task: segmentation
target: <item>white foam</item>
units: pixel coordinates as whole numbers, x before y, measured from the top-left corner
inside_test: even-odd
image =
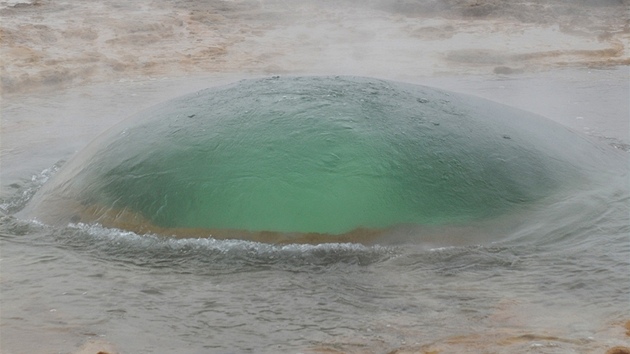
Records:
[[[36,1],[26,0],[6,0],[1,2],[0,3],[0,9],[3,9],[9,7],[13,7],[21,5],[31,5],[35,4]]]
[[[114,228],[108,228],[98,224],[70,223],[68,227],[82,231],[93,237],[103,239],[107,239],[112,242],[130,242],[144,244],[144,246],[157,245],[166,246],[170,249],[175,250],[194,248],[206,248],[226,253],[235,250],[245,250],[254,252],[260,255],[283,254],[294,254],[307,253],[317,251],[330,251],[335,252],[339,251],[366,252],[389,252],[393,250],[391,247],[376,245],[369,246],[353,243],[324,243],[312,245],[313,244],[288,244],[284,245],[270,244],[244,240],[232,239],[221,240],[210,237],[206,238],[184,238],[180,239],[163,237],[153,234],[148,234],[140,235],[133,232]]]
[[[26,204],[34,195],[59,169],[62,163],[62,161],[49,168],[44,169],[40,173],[32,175],[30,179],[30,183],[19,193],[0,204],[0,212],[7,214],[13,213],[23,208]]]

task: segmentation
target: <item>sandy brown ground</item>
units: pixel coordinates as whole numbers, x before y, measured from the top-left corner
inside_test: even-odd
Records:
[[[385,343],[377,339],[367,340],[363,338],[338,338],[336,342],[304,349],[303,354],[373,354],[377,353],[398,354],[439,354],[462,353],[494,353],[501,354],[524,353],[572,353],[595,354],[630,354],[630,321],[611,324],[611,327],[601,329],[608,338],[608,342],[617,343],[604,346],[594,338],[578,340],[564,337],[560,333],[555,333],[551,330],[543,330],[539,333],[531,333],[519,329],[517,313],[519,305],[517,300],[507,300],[497,305],[496,317],[498,321],[503,323],[506,327],[490,333],[484,332],[475,332],[473,328],[469,334],[436,339],[433,343],[416,343],[412,342],[414,335],[413,330],[389,326],[380,330],[384,332],[392,332],[397,331],[397,335],[411,339],[410,343],[397,348],[392,348]],[[114,344],[101,339],[89,339],[71,354],[121,354]]]
[[[2,89],[5,94],[80,84],[93,81],[113,81],[214,72],[229,72],[265,74],[313,73],[370,75],[404,79],[415,76],[448,73],[491,73],[502,74],[567,66],[605,66],[630,64],[630,3],[626,0],[539,0],[523,1],[483,0],[322,0],[224,0],[194,1],[178,0],[100,1],[7,0],[0,2],[1,78]]]
[[[384,342],[381,348],[378,343],[366,349],[365,343],[355,338],[340,338],[338,342],[325,346],[307,349],[304,353],[313,354],[355,354],[376,353],[399,354],[445,354],[468,353],[491,353],[502,354],[525,353],[570,353],[593,354],[630,354],[630,333],[626,332],[630,325],[630,321],[612,324],[609,328],[601,329],[609,336],[617,338],[612,345],[604,346],[593,338],[576,340],[566,337],[549,329],[542,329],[537,333],[531,333],[518,328],[523,315],[516,312],[522,310],[517,300],[506,300],[497,305],[496,316],[506,326],[491,332],[478,332],[473,328],[466,334],[436,339],[433,343],[413,343],[413,330],[402,331],[399,335],[410,339],[410,343],[397,348],[388,347]],[[382,331],[393,331],[400,330],[389,327]]]

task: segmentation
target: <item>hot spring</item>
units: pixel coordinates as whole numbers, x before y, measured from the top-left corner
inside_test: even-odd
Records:
[[[629,9],[627,0],[542,0],[520,1],[474,0],[216,0],[84,1],[0,0],[0,353],[235,354],[529,353],[621,354],[630,351],[630,84]]]
[[[627,346],[630,213],[627,152],[573,131],[537,115],[483,99],[417,85],[366,78],[332,76],[253,79],[188,94],[219,81],[218,77],[82,86],[65,93],[19,98],[1,107],[17,145],[3,139],[2,192],[0,223],[2,319],[2,352],[208,353],[379,353],[398,352],[431,353],[535,353],[564,352],[603,353],[616,346]],[[532,109],[557,120],[559,114],[538,110],[544,98],[566,110],[561,93],[580,103],[567,117],[583,116],[588,124],[590,107],[603,121],[627,115],[627,69],[612,71],[567,70],[511,80],[480,78],[455,79],[449,87],[480,94],[492,86],[496,95],[523,92]],[[119,123],[85,147],[95,133],[115,120]],[[124,113],[164,102],[123,119]]]
[[[25,212],[49,224],[94,223],[136,232],[188,237],[236,238],[286,242],[369,241],[394,229],[465,225],[545,208],[563,199],[567,193],[596,182],[592,172],[610,169],[615,163],[601,148],[563,127],[534,114],[478,98],[410,84],[357,77],[274,77],[241,81],[228,86],[199,91],[150,108],[112,128],[64,166],[54,179],[40,190]]]

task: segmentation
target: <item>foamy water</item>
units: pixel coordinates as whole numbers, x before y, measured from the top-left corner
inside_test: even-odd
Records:
[[[282,1],[238,2],[127,2],[87,3],[34,1],[29,7],[2,2],[3,59],[2,145],[0,242],[1,302],[0,350],[4,353],[98,352],[259,353],[480,353],[603,353],[616,346],[628,346],[630,230],[627,164],[620,163],[617,178],[582,188],[545,210],[525,213],[507,229],[500,224],[465,229],[466,243],[442,230],[442,237],[418,235],[414,242],[395,240],[374,244],[273,245],[234,240],[192,239],[177,240],[83,223],[54,227],[13,216],[64,162],[107,128],[142,109],[180,95],[243,78],[292,73],[358,74],[419,83],[479,96],[544,115],[595,141],[611,154],[628,154],[628,67],[601,67],[627,60],[623,12],[613,5],[593,6],[590,1],[570,10],[560,3],[520,5],[505,8],[453,2],[450,10],[426,4],[370,2],[371,7],[357,8],[352,2],[321,5],[306,2],[292,7]]]

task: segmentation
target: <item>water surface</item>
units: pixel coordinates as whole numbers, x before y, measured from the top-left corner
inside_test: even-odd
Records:
[[[138,234],[91,224],[47,225],[10,216],[21,208],[65,159],[99,133],[99,128],[87,133],[74,112],[85,112],[80,104],[96,104],[87,111],[95,125],[111,126],[117,110],[133,113],[138,96],[148,105],[182,93],[193,92],[202,82],[122,84],[114,92],[97,86],[83,90],[88,97],[66,93],[39,98],[40,105],[29,105],[36,97],[3,105],[3,114],[27,126],[43,112],[59,133],[75,139],[52,137],[37,126],[22,131],[22,144],[13,141],[3,157],[2,205],[7,215],[2,216],[0,230],[2,246],[2,352],[71,352],[87,341],[106,341],[126,353],[176,352],[181,353],[231,352],[274,353],[322,352],[379,353],[396,350],[458,352],[602,353],[614,345],[628,345],[623,326],[630,317],[629,301],[630,218],[626,152],[609,145],[628,143],[612,134],[594,134],[590,137],[611,156],[619,156],[619,167],[601,173],[607,180],[586,185],[545,208],[525,211],[507,223],[468,224],[464,227],[429,230],[410,241],[407,237],[374,244],[276,245],[234,240],[174,239]],[[471,86],[488,96],[500,97],[506,93],[500,86],[520,85],[521,94],[514,105],[539,90],[543,77],[527,76],[518,80],[444,79],[434,85],[465,90]],[[591,79],[580,90],[571,87],[563,94],[576,98],[576,92],[588,92],[594,105],[603,104],[602,111],[615,110],[617,117],[628,111],[623,101],[611,102]],[[567,108],[531,106],[552,118],[585,124],[591,116]],[[555,79],[589,77],[588,71],[557,72]],[[37,148],[41,140],[47,143],[47,149]],[[607,127],[626,123],[614,120]]]

